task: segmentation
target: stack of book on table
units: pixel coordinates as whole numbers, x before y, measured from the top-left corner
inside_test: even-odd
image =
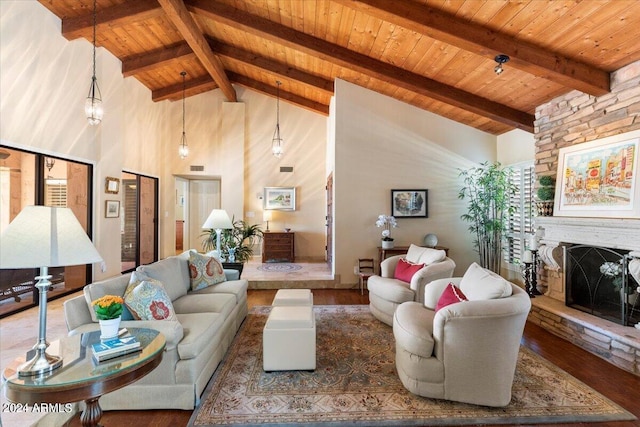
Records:
[[[125,329],[118,337],[100,342],[92,345],[93,357],[94,361],[101,362],[141,350],[141,344],[136,338],[128,333]]]

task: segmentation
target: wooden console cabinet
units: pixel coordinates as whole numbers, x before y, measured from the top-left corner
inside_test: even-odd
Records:
[[[295,233],[291,232],[274,232],[272,231],[263,233],[262,261],[263,263],[270,262],[295,262],[294,243],[294,237]]]

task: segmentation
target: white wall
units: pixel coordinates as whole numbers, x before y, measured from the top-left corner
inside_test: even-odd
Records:
[[[516,129],[498,136],[497,139],[497,161],[504,165],[510,165],[528,161],[533,161],[535,157],[535,145],[534,134]]]
[[[450,248],[449,254],[457,264],[456,273],[462,274],[470,263],[477,259],[467,227],[459,218],[466,210],[466,203],[457,198],[461,183],[458,170],[471,167],[481,161],[496,161],[496,137],[338,79],[335,85],[335,248],[336,270],[344,284],[357,282],[352,269],[359,257],[377,257],[377,248],[380,244],[380,229],[374,225],[378,214],[390,214],[390,189],[428,189],[428,218],[416,218],[398,219],[399,227],[391,231],[397,245],[421,244],[426,233],[435,233],[439,239],[439,244]]]
[[[94,267],[94,278],[98,279],[120,274],[120,219],[104,218],[105,199],[118,199],[120,195],[105,195],[104,190],[104,177],[109,176],[119,177],[123,168],[158,176],[160,171],[159,152],[165,132],[163,123],[166,113],[165,105],[151,102],[148,90],[135,80],[122,78],[120,61],[99,47],[97,58],[97,75],[105,110],[105,118],[100,126],[89,126],[84,116],[84,102],[91,82],[92,66],[92,45],[85,40],[68,41],[61,36],[61,21],[36,1],[0,1],[0,121],[0,137],[2,144],[60,156],[94,165],[94,221],[93,240],[105,263],[106,271]]]

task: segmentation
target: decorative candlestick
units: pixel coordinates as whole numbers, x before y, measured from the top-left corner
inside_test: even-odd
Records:
[[[529,292],[530,296],[537,296],[542,295],[537,288],[537,280],[538,258],[538,250],[536,249],[531,249],[532,257],[531,280],[531,287]]]
[[[525,289],[527,293],[531,298],[535,297],[531,290],[532,284],[531,280],[534,275],[532,273],[533,269],[531,260],[528,260],[526,256],[523,259],[524,268],[523,269],[523,277],[525,281]]]

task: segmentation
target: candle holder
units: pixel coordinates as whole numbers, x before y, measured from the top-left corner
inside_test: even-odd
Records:
[[[525,283],[525,289],[528,295],[532,298],[536,297],[532,292],[532,280],[535,276],[532,262],[523,262],[524,267],[523,270],[523,276]]]
[[[542,295],[537,288],[537,279],[538,257],[538,249],[531,249],[532,257],[533,260],[531,270],[531,277],[530,281],[531,283],[531,287],[528,292],[531,297]]]

